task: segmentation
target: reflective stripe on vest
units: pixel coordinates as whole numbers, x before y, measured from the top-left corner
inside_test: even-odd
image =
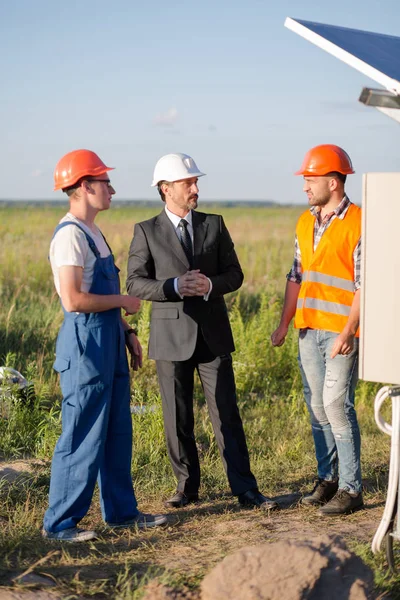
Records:
[[[340,333],[346,325],[350,314],[355,292],[354,273],[354,252],[361,235],[361,209],[351,204],[342,219],[335,218],[323,234],[314,252],[313,245],[315,218],[309,211],[304,212],[298,222],[296,229],[303,269],[301,286],[299,292],[295,317],[295,327],[318,329]]]
[[[297,302],[297,309],[307,308],[322,311],[329,313],[348,317],[350,314],[351,307],[346,305],[314,298],[307,297],[305,298],[299,298]]]
[[[354,292],[355,290],[354,286],[354,282],[346,279],[329,275],[315,271],[303,271],[303,278],[309,282],[313,282],[320,283],[347,291]]]

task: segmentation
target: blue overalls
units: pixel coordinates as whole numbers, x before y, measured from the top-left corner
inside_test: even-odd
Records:
[[[107,522],[117,523],[135,518],[139,512],[133,488],[131,473],[132,441],[132,424],[130,410],[130,393],[129,372],[120,313],[120,309],[115,309],[94,313],[71,313],[64,310],[64,320],[57,338],[54,368],[59,373],[62,393],[62,433],[56,445],[52,462],[49,503],[44,519],[44,529],[50,532],[57,532],[67,528],[75,527],[88,511],[97,479],[100,490],[102,517]],[[84,232],[91,250],[96,256],[93,279],[89,292],[98,295],[120,294],[118,270],[111,254],[107,258],[102,258],[92,238],[76,223],[70,221],[59,224],[54,233],[72,223]]]

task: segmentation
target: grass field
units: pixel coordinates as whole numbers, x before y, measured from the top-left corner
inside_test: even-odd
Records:
[[[203,575],[225,555],[241,546],[304,535],[317,535],[322,527],[313,510],[298,508],[298,494],[308,489],[315,475],[315,461],[308,418],[302,397],[298,368],[296,333],[291,329],[286,344],[280,349],[271,348],[269,336],[278,323],[285,281],[292,259],[294,226],[302,208],[202,207],[205,211],[222,213],[233,238],[246,277],[241,290],[227,298],[237,351],[233,356],[239,401],[248,441],[253,470],[264,494],[281,497],[285,509],[269,517],[254,511],[240,511],[229,492],[198,381],[196,385],[196,432],[202,467],[201,505],[171,513],[169,526],[159,532],[109,534],[102,525],[97,495],[82,525],[97,528],[102,535],[100,542],[66,548],[44,541],[39,534],[47,499],[51,455],[60,430],[60,389],[52,368],[56,335],[62,321],[62,313],[53,286],[47,255],[53,229],[65,211],[62,207],[0,207],[0,364],[16,368],[36,386],[33,406],[28,407],[13,396],[1,399],[1,410],[8,418],[0,418],[0,449],[2,461],[13,462],[20,475],[12,482],[0,481],[0,586],[18,586],[18,575],[27,569],[50,576],[56,584],[54,590],[63,597],[140,598],[147,582],[154,579],[168,584],[176,590],[191,589],[195,595]],[[384,557],[373,557],[368,547],[383,510],[389,459],[389,440],[378,431],[373,419],[373,399],[378,387],[362,382],[357,388],[357,407],[362,433],[363,476],[367,509],[346,519],[334,519],[323,525],[326,531],[342,534],[350,546],[374,568],[377,594],[381,597],[400,598],[400,578],[387,577]],[[155,407],[152,411],[133,415],[134,436],[132,469],[140,510],[162,512],[162,500],[174,489],[175,483],[165,450],[160,402],[154,364],[146,359],[143,369],[132,380],[132,404]],[[115,206],[97,220],[114,252],[124,284],[128,250],[134,223],[154,215],[159,208]],[[143,348],[147,346],[149,327],[149,304],[144,302],[140,314],[131,320],[137,323]]]

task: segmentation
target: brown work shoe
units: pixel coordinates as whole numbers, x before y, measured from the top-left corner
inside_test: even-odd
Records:
[[[338,481],[329,481],[321,479],[318,479],[311,493],[304,496],[301,500],[301,504],[308,506],[313,506],[322,505],[330,501],[335,495],[338,489]]]
[[[321,507],[318,511],[318,515],[323,516],[327,515],[329,516],[349,514],[361,509],[364,507],[362,493],[354,494],[347,491],[347,489],[339,489],[334,497],[326,505]]]

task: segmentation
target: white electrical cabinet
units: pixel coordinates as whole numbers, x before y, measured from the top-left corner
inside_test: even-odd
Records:
[[[363,380],[388,384],[400,384],[400,173],[368,173],[363,176],[362,235],[362,272],[359,375]]]

